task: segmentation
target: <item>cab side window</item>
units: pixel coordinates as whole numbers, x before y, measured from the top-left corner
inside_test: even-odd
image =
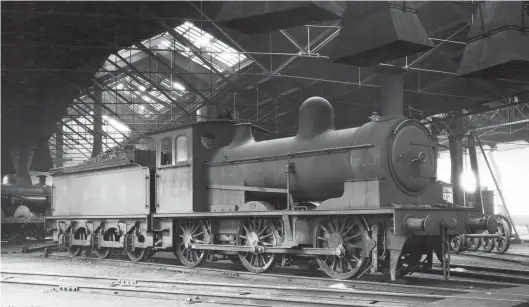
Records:
[[[176,162],[188,161],[188,155],[187,138],[185,135],[181,135],[176,138]]]
[[[166,137],[161,140],[161,165],[171,165],[172,163],[173,150],[172,145],[172,140],[170,137]]]

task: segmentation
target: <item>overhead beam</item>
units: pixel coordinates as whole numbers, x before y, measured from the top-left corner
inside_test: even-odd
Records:
[[[62,77],[52,73],[46,73],[49,75],[62,81],[67,84],[71,87],[76,89],[80,91],[80,95],[84,94],[91,98],[95,103],[100,103],[103,107],[106,110],[117,118],[120,119],[119,115],[109,108],[101,101],[100,101],[89,92],[85,89],[82,88],[76,84],[69,81],[63,78]],[[130,127],[131,131],[137,132],[134,128]],[[79,98],[78,101],[82,101]]]
[[[160,64],[165,67],[170,71],[173,72],[173,69],[162,59],[156,54],[150,50],[144,45],[140,42],[137,42],[135,45],[139,47],[142,51],[146,53],[153,58]],[[179,75],[177,72],[175,75],[186,87],[188,89],[192,90],[192,91],[197,93],[201,98],[205,100],[209,100],[203,93],[196,88],[187,80]],[[177,105],[184,113],[188,114],[187,110],[184,109]]]
[[[97,79],[93,78],[93,81],[100,89],[112,92],[114,94],[124,100],[127,104],[132,105],[129,100],[119,93],[104,83],[103,82],[99,82]],[[163,114],[153,107],[147,102],[145,102],[146,108],[151,112],[159,115]],[[161,101],[156,98],[160,103],[166,105],[166,106],[168,105]]]
[[[75,134],[82,138],[85,142],[86,141],[88,145],[89,144],[92,142],[88,140],[88,139],[81,134],[76,131],[72,128],[66,123],[61,119],[62,120],[59,120],[60,123],[71,131]],[[80,142],[79,145],[81,145]]]
[[[63,133],[63,137],[64,136],[73,142],[73,143],[78,145],[82,147],[89,152],[91,151],[82,144],[75,139],[71,137],[68,133]],[[88,159],[89,157],[89,156],[85,154],[84,154]],[[61,119],[59,122],[63,122]],[[81,152],[80,150],[76,148],[77,150]],[[79,133],[78,135],[80,136]]]
[[[175,106],[183,111],[187,113],[187,111],[183,108],[171,97],[163,90],[157,85],[149,78],[144,78],[146,82],[147,82],[158,91],[163,95]],[[124,68],[119,66],[118,64],[109,59],[107,59],[107,61],[116,67],[121,71],[138,83],[141,84],[143,83],[134,75]],[[126,61],[122,56],[117,53],[113,54],[128,65],[128,67],[138,75],[143,76],[143,74],[136,69],[132,64]],[[145,47],[143,44],[139,43],[141,46]]]
[[[287,30],[280,30],[279,32],[292,43],[292,45],[296,47],[300,52],[305,53],[307,52],[299,43]]]
[[[222,34],[235,46],[238,50],[246,53],[246,50],[242,47],[228,34],[219,26],[196,5],[192,2],[188,1],[189,4],[209,22]],[[265,67],[250,54],[246,56],[251,59],[258,67],[262,69],[262,71],[266,73],[270,73]]]
[[[219,75],[221,79],[233,89],[239,91],[240,87],[235,84],[221,72],[217,70],[215,66],[209,61],[202,56],[201,51],[196,48],[188,39],[170,27],[162,20],[158,18],[155,18],[158,24],[170,34],[173,38],[186,46],[203,62],[214,72]],[[252,86],[254,88],[258,91],[262,92],[271,99],[277,102],[279,102],[277,97],[268,93],[261,91],[256,87]],[[204,101],[196,106],[195,105],[194,111],[199,109],[210,101]],[[181,116],[177,116],[174,120],[178,120]],[[153,13],[149,13],[149,15],[156,17]]]
[[[112,127],[112,128],[120,133],[125,139],[130,140],[131,140],[127,135],[122,132],[117,128],[111,124],[109,122],[108,125]],[[74,100],[86,106],[89,110],[94,111],[92,108],[81,100],[79,99]],[[88,112],[79,107],[79,110],[81,110],[86,113],[84,114],[89,114]],[[113,139],[118,145],[120,143]],[[109,136],[108,133],[107,135]]]
[[[95,126],[95,121],[89,120],[88,118],[90,117],[98,121],[101,125],[105,124],[99,117],[95,117],[86,111],[75,104],[70,105],[76,112],[83,111],[85,115],[83,117],[87,120],[94,126]],[[117,144],[119,144],[119,142],[108,133],[103,130],[102,133],[107,137],[112,140]],[[109,123],[109,125],[120,133],[125,137],[127,136],[121,132],[111,125]],[[69,117],[75,120],[76,119],[72,116]]]

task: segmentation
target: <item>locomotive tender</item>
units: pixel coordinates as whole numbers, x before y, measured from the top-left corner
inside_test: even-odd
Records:
[[[360,127],[335,131],[333,109],[329,102],[319,97],[311,97],[301,105],[299,115],[299,130],[297,136],[256,142],[253,137],[250,124],[239,124],[225,120],[209,121],[157,132],[151,135],[156,145],[156,166],[123,159],[53,170],[52,213],[46,220],[54,235],[54,240],[67,246],[71,255],[78,255],[82,249],[93,249],[98,257],[105,258],[114,252],[126,252],[132,261],[140,261],[159,250],[172,250],[184,265],[194,267],[217,254],[238,259],[251,272],[264,272],[278,264],[285,265],[301,257],[316,259],[321,269],[331,277],[341,279],[388,270],[395,281],[397,272],[406,273],[422,265],[431,266],[433,252],[443,261],[447,273],[449,262],[449,236],[486,230],[494,234],[497,230],[496,219],[472,208],[460,208],[442,201],[442,192],[436,184],[436,142],[420,122],[408,119],[388,107],[383,107],[382,117],[376,116]]]

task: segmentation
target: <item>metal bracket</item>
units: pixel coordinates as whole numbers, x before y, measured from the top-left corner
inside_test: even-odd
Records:
[[[445,280],[448,280],[450,276],[450,240],[448,234],[448,229],[445,225],[441,225],[441,230],[440,228],[441,236],[441,247],[442,255],[443,275]]]
[[[285,241],[293,241],[293,234],[289,216],[288,216],[287,212],[283,212],[282,216],[283,224],[285,232]]]

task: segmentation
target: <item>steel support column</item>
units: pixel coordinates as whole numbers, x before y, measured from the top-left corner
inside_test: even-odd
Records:
[[[449,139],[449,143],[451,164],[451,182],[453,186],[453,203],[457,205],[464,205],[464,196],[461,182],[461,178],[463,169],[463,151],[462,142],[463,136],[458,134],[451,134],[448,139]]]
[[[99,103],[94,104],[93,120],[94,118],[93,125],[93,147],[91,155],[92,159],[98,156],[103,150],[103,139],[102,114],[103,112],[101,104],[102,98],[102,91],[97,91],[93,94],[98,98]]]
[[[55,144],[56,152],[55,167],[62,167],[64,164],[64,147],[63,149],[64,143],[62,125],[62,124],[58,123],[57,125],[58,130],[55,135]]]

